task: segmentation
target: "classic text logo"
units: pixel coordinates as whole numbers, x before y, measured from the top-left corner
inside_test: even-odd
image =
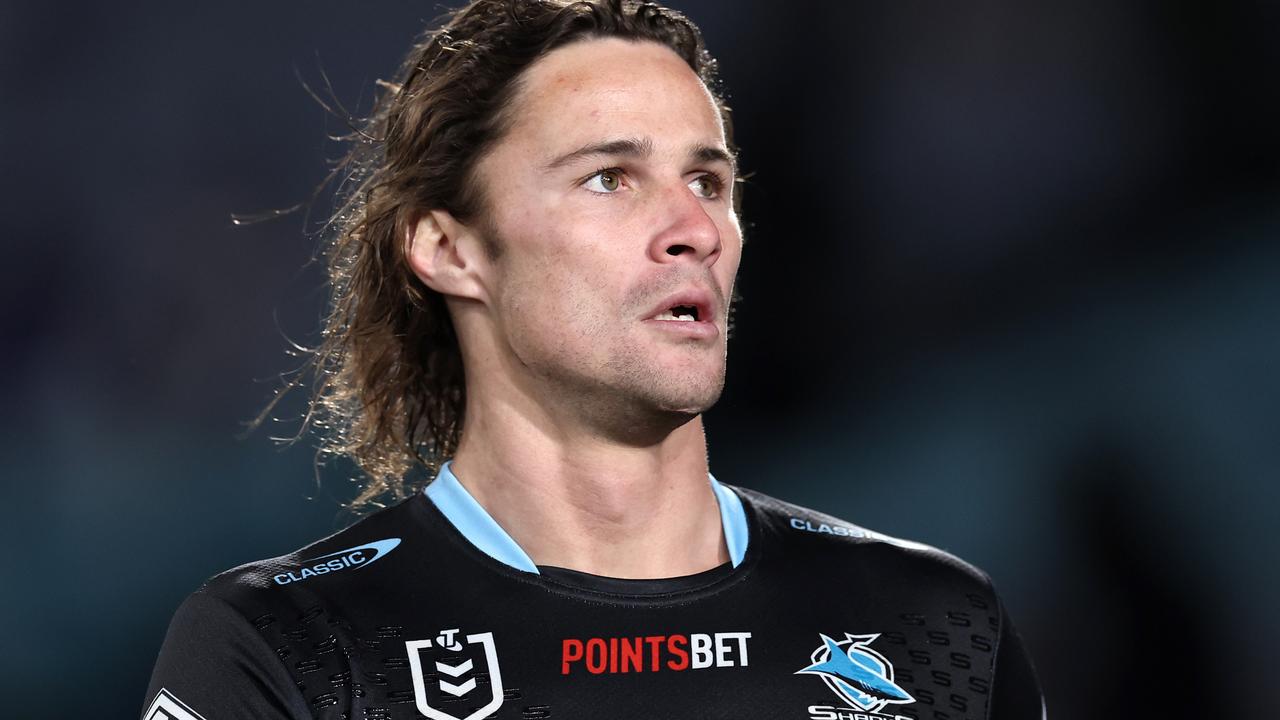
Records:
[[[279,585],[283,585],[350,568],[367,566],[388,553],[399,545],[400,538],[390,538],[343,550],[303,561],[302,566],[273,576],[273,580]]]

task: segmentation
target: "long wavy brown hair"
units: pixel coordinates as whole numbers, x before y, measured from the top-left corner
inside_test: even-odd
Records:
[[[299,436],[311,428],[320,432],[319,458],[351,458],[366,477],[351,507],[357,511],[404,497],[433,477],[441,462],[456,451],[467,401],[464,370],[454,328],[442,296],[424,285],[410,269],[405,256],[405,234],[419,216],[432,209],[445,209],[461,220],[484,219],[485,197],[473,174],[478,161],[510,126],[510,107],[521,73],[540,57],[571,42],[602,36],[657,42],[676,52],[704,81],[718,104],[730,143],[733,135],[713,61],[696,26],[678,11],[633,0],[476,0],[446,17],[440,29],[428,31],[414,45],[393,81],[378,83],[384,89],[367,119],[352,120],[351,149],[334,173],[344,181],[324,245],[332,300],[319,345],[307,351],[309,361],[284,390],[312,382],[312,394]]]

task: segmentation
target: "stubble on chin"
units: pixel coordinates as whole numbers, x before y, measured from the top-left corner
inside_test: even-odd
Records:
[[[674,369],[660,365],[655,355],[646,349],[627,348],[614,354],[609,363],[609,369],[619,414],[630,414],[637,419],[649,415],[656,422],[685,421],[711,408],[721,396],[725,380],[725,356],[722,348],[716,358],[701,358],[690,366]],[[714,352],[708,347],[697,352],[710,354]]]

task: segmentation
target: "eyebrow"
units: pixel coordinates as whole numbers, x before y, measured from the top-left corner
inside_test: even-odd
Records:
[[[610,156],[635,157],[647,157],[653,153],[653,143],[651,139],[647,138],[626,138],[590,143],[556,158],[545,165],[545,170],[553,170],[587,157]],[[713,145],[698,144],[690,150],[689,155],[693,160],[704,163],[719,162],[727,164],[735,176],[737,168],[736,159],[725,149]]]
[[[712,163],[721,162],[729,166],[731,176],[736,178],[737,172],[737,162],[735,156],[722,147],[699,144],[693,148],[690,154],[692,158],[700,163]]]

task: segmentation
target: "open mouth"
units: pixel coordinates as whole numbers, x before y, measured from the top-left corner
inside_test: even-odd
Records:
[[[654,320],[661,320],[691,322],[697,322],[699,319],[699,312],[697,306],[685,305],[677,305],[655,316]]]

